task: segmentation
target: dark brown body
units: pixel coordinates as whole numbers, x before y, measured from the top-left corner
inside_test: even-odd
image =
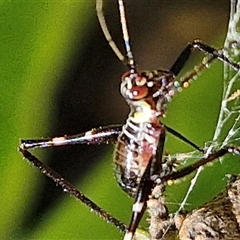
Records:
[[[127,120],[122,129],[122,133],[119,135],[115,150],[115,157],[114,159],[116,171],[116,177],[119,184],[130,196],[135,196],[141,179],[150,161],[152,161],[151,166],[151,175],[155,174],[159,175],[161,171],[162,163],[160,154],[158,154],[160,148],[162,152],[163,146],[158,146],[164,143],[158,143],[161,135],[165,136],[165,130],[159,119],[165,113],[165,103],[172,97],[168,93],[175,93],[176,89],[173,83],[175,77],[166,71],[154,71],[152,72],[144,72],[140,74],[130,73],[125,74],[122,79],[121,90],[122,94],[130,106],[131,111]]]

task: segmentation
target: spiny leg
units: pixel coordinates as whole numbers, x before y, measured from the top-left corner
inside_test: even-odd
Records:
[[[127,231],[126,230],[126,226],[121,222],[117,219],[101,208],[88,198],[82,193],[72,185],[59,174],[49,167],[43,163],[28,151],[20,147],[19,150],[22,154],[22,155],[45,175],[54,181],[57,185],[61,186],[64,192],[67,192],[82,202],[86,205],[97,214],[101,217],[107,222],[111,223],[123,232]]]
[[[76,144],[105,144],[111,142],[116,142],[118,136],[121,131],[122,127],[121,125],[113,125],[115,126],[102,127],[83,133],[77,135],[60,137],[51,138],[45,139],[35,139],[21,140],[21,144],[19,150],[22,154],[22,155],[45,175],[54,181],[56,184],[61,186],[64,192],[67,192],[82,202],[104,219],[107,222],[109,222],[114,225],[118,228],[124,233],[127,227],[121,222],[112,216],[89,199],[72,185],[60,175],[52,169],[43,163],[37,158],[28,151],[26,149],[41,147],[42,148],[47,147],[67,145]]]
[[[122,125],[109,125],[111,126],[98,127],[84,133],[77,134],[77,135],[58,137],[51,138],[31,139],[21,139],[21,145],[23,149],[38,148],[44,148],[48,147],[68,145],[79,144],[100,144],[115,143],[117,140],[118,135],[121,133],[122,129]],[[173,129],[165,125],[164,125],[167,131],[176,137],[193,147],[199,151],[203,152],[203,150],[198,146],[180,133]]]
[[[122,125],[113,125],[111,126],[95,128],[87,132],[78,134],[77,135],[58,137],[53,138],[37,139],[33,139],[21,140],[21,148],[25,149],[36,148],[41,148],[57,146],[69,145],[78,144],[100,144],[115,143],[117,139],[118,136],[122,130]]]
[[[165,176],[161,177],[160,178],[161,182],[165,182],[169,180],[175,180],[183,177],[191,173],[199,168],[199,167],[204,165],[218,158],[223,156],[228,153],[232,153],[235,154],[240,155],[240,147],[230,146],[226,146],[214,152],[192,164],[181,169],[177,171],[171,173]]]
[[[204,57],[199,65],[196,66],[195,65],[193,70],[187,73],[187,74],[180,78],[180,82],[182,87],[185,88],[189,87],[189,85],[190,81],[195,80],[201,73],[205,68],[208,68],[215,58],[213,57]]]
[[[193,50],[197,49],[205,54],[210,56],[209,61],[208,59],[205,63],[203,62],[201,66],[198,70],[199,71],[195,71],[195,74],[192,74],[191,78],[194,78],[194,76],[198,75],[200,71],[201,71],[205,68],[207,64],[209,64],[215,59],[219,59],[219,60],[228,64],[235,70],[238,71],[240,70],[240,66],[239,64],[232,61],[225,56],[222,52],[222,51],[216,49],[203,43],[198,39],[194,40],[192,41],[194,42],[189,42],[186,48],[181,52],[179,56],[170,69],[170,73],[171,71],[176,77],[182,69],[193,51]],[[185,82],[187,81],[182,81]]]

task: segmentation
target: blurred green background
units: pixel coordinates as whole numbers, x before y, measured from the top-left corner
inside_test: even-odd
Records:
[[[118,90],[121,75],[126,69],[113,53],[104,38],[97,20],[95,10],[95,1],[87,1],[7,2],[0,3],[0,74],[1,78],[0,97],[0,175],[0,204],[0,239],[121,239],[121,232],[103,221],[82,204],[65,194],[48,179],[27,163],[17,151],[20,138],[35,138],[76,134],[98,126],[124,122],[128,113],[128,109]],[[150,69],[169,68],[188,41],[197,38],[217,47],[223,46],[228,22],[229,2],[224,0],[215,3],[209,0],[201,1],[184,0],[162,1],[132,1],[127,1],[127,13],[134,54],[140,69]],[[132,200],[121,191],[113,177],[112,160],[113,146],[73,146],[50,149],[35,150],[34,154],[58,171],[72,183],[76,185],[91,199],[125,223],[129,223]],[[167,118],[163,121],[201,146],[212,138],[217,119],[222,89],[222,63],[217,63],[208,70],[188,89],[174,97],[173,101],[169,104]],[[236,161],[227,159],[221,164],[216,164],[205,171],[189,200],[189,207],[193,208],[215,195],[224,185],[224,173],[229,172],[239,172],[240,166]],[[121,31],[119,22],[116,1],[106,1],[105,11],[109,27],[117,44],[123,50]],[[171,153],[190,151],[189,147],[169,135],[166,145],[166,150]],[[172,187],[167,194],[170,202],[179,202],[187,187],[186,183]],[[187,66],[188,70],[201,60],[202,55],[196,54]]]

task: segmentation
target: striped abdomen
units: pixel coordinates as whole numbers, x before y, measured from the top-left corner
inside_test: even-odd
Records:
[[[116,145],[115,152],[115,163],[116,177],[119,184],[129,195],[133,196],[135,195],[141,178],[150,160],[153,159],[152,164],[156,164],[155,158],[157,150],[159,138],[160,135],[163,130],[162,126],[155,120],[156,124],[146,122],[140,123],[134,122],[134,118],[130,117],[126,123],[123,127],[122,132],[119,136],[118,141]],[[161,169],[161,166],[153,166],[153,170],[157,168]]]

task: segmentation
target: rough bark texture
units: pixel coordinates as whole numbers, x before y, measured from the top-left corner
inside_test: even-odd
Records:
[[[151,235],[151,239],[156,240],[163,239],[168,240],[172,239],[187,240],[236,240],[240,239],[240,174],[236,177],[232,177],[226,189],[211,201],[207,203],[199,209],[194,210],[186,215],[180,215],[174,218],[168,214],[167,208],[164,204],[163,190],[164,186],[159,186],[154,189],[152,200],[151,198],[148,203],[150,217],[150,226],[149,230]]]

